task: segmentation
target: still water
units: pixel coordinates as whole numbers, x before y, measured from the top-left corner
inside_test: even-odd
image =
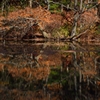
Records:
[[[66,42],[67,43],[61,42],[57,42],[37,43],[19,42],[15,42],[1,41],[0,44],[0,100],[100,100],[100,45],[92,43],[88,44],[86,43],[82,43],[72,42],[74,43]]]

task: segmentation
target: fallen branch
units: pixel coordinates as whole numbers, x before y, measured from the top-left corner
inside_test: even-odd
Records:
[[[70,38],[70,40],[75,40],[79,38],[83,35],[87,33],[89,30],[88,28],[87,30],[86,30],[83,32]]]

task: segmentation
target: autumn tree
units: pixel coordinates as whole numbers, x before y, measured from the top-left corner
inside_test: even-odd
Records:
[[[50,10],[50,6],[52,6],[52,4],[59,5],[61,7],[61,11],[63,11],[64,8],[72,10],[73,13],[74,11],[73,22],[71,34],[71,39],[73,39],[77,34],[78,21],[79,21],[81,15],[86,11],[87,11],[92,8],[97,6],[98,4],[97,0],[45,0],[48,7],[46,8],[49,10]],[[99,12],[100,9],[99,10],[99,6],[98,5],[98,13]],[[97,16],[99,16],[100,13],[97,14],[99,15]],[[55,5],[54,7],[56,7]]]
[[[86,11],[87,11],[93,7],[96,7],[97,3],[97,1],[95,0],[74,0],[74,4],[73,11],[74,11],[73,24],[71,34],[72,39],[76,34],[77,33],[76,29],[77,30],[78,21],[81,15],[82,14]]]
[[[99,1],[97,0],[2,0],[0,4],[1,5],[1,9],[2,13],[6,11],[7,13],[9,9],[9,7],[14,5],[15,6],[17,5],[22,7],[22,5],[26,5],[32,8],[33,4],[36,3],[39,5],[44,5],[46,7],[47,5],[47,10],[50,10],[52,5],[53,4],[54,4],[52,8],[53,8],[53,10],[57,7],[59,7],[60,10],[62,13],[64,8],[72,10],[73,13],[74,11],[73,22],[71,34],[71,38],[72,40],[74,36],[75,37],[77,33],[78,22],[81,15],[86,11],[94,7],[96,7],[96,5],[99,5],[97,6],[98,8],[98,15],[100,18],[100,14],[99,11],[100,13],[100,8],[99,4],[96,3]],[[59,6],[56,6],[57,5]]]

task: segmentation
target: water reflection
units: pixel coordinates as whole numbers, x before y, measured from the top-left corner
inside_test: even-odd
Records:
[[[6,42],[0,42],[0,96],[1,100],[53,100],[99,100],[100,98],[100,51],[100,46],[98,45],[90,45],[79,43],[73,42],[75,43],[61,43],[63,42],[57,43],[26,43],[22,42],[18,43],[14,42],[8,42],[4,41]]]

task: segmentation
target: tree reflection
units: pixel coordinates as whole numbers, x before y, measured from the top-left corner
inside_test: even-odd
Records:
[[[15,89],[21,90],[22,92],[26,91],[30,91],[33,93],[34,97],[35,98],[47,100],[75,100],[99,100],[100,96],[100,57],[97,53],[93,47],[89,48],[88,47],[78,43],[70,43],[62,46],[57,44],[56,46],[52,44],[52,46],[49,44],[32,47],[29,46],[29,49],[24,46],[25,45],[21,45],[20,49],[20,51],[22,47],[25,47],[22,51],[24,52],[19,53],[19,46],[18,48],[13,46],[9,50],[8,46],[2,47],[8,52],[16,56],[5,55],[7,54],[0,54],[0,89],[2,88],[1,87],[7,90],[8,91]],[[18,49],[18,54],[17,52]]]
[[[74,100],[74,97],[77,99],[75,100],[80,99],[84,99],[88,100],[92,99],[90,100],[98,99],[98,97],[99,93],[96,91],[100,90],[96,87],[98,86],[97,83],[100,80],[96,81],[98,80],[95,78],[100,78],[96,75],[99,75],[99,58],[98,56],[97,58],[95,54],[95,52],[92,52],[87,50],[87,52],[82,46],[80,49],[80,44],[77,48],[77,45],[75,48],[75,45],[71,44],[71,50],[73,50],[73,52],[71,54],[66,51],[67,52],[65,58],[62,58],[65,60],[62,60],[62,65],[64,69],[66,65],[66,68],[69,68],[69,73],[73,68],[74,72],[72,73],[75,73],[73,77],[73,78],[70,79],[73,80],[73,81],[75,88],[73,87],[71,90],[73,91],[71,91],[74,95],[73,99],[70,100]],[[68,84],[67,84],[63,87],[64,89],[64,93],[66,93],[66,95],[69,93],[68,88]],[[68,63],[67,58],[68,60],[68,55],[72,55],[72,59],[71,59],[69,64],[66,63]],[[79,76],[76,76],[76,72],[74,71],[77,71],[78,75]],[[84,52],[80,51],[81,48],[82,50],[83,48]],[[93,58],[94,57],[96,57],[96,58],[96,60]],[[76,91],[75,93],[73,92]],[[95,69],[96,67],[96,71]],[[74,90],[72,89],[76,89]]]

